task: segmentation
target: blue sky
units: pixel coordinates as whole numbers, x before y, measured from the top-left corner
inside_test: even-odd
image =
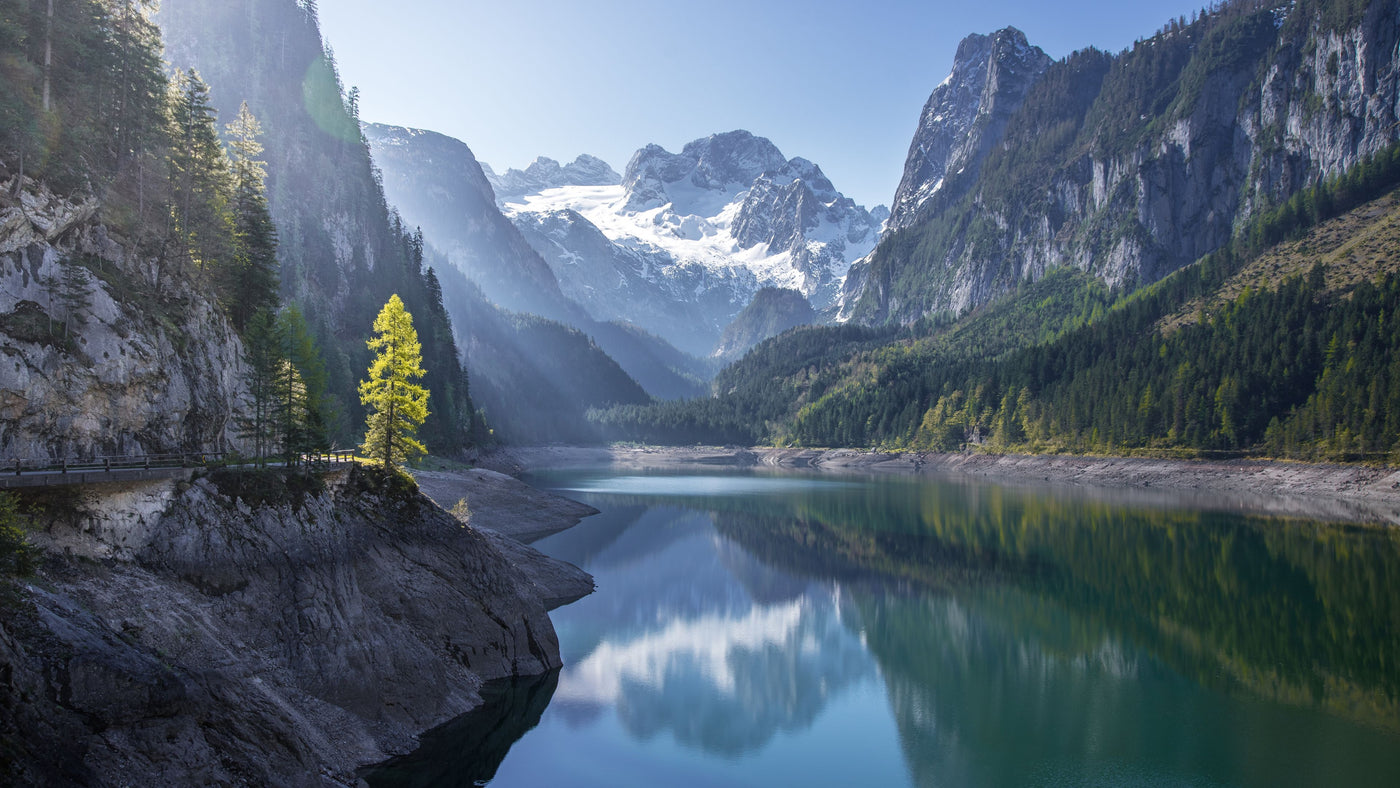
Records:
[[[1063,0],[964,0],[960,2],[897,0],[712,0],[708,2],[661,0],[319,0],[323,34],[334,49],[345,84],[361,89],[361,115],[365,120],[431,129],[460,138],[497,171],[524,166],[541,154],[566,162],[583,152],[602,157],[621,173],[635,149],[653,142],[675,152],[689,140],[740,127],[771,139],[787,157],[802,156],[820,164],[837,188],[868,207],[891,201],[923,102],[949,71],[958,42],[966,35],[1015,26],[1055,59],[1089,45],[1116,52],[1151,34],[1169,19],[1199,9],[1203,1]]]

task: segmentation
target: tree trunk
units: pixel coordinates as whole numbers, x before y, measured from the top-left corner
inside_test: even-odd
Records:
[[[44,75],[43,79],[42,102],[44,112],[48,113],[51,109],[51,93],[50,89],[51,79],[52,49],[53,0],[47,0],[47,19],[45,35]]]

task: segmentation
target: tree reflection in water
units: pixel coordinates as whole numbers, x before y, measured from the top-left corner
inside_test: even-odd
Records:
[[[1400,767],[1400,530],[1330,524],[1101,498],[1086,493],[906,479],[835,483],[787,478],[770,487],[750,475],[728,495],[722,476],[699,483],[668,476],[648,496],[645,477],[579,496],[604,513],[537,546],[596,574],[599,592],[555,614],[566,665],[543,721],[501,769],[502,783],[677,784],[874,782],[911,785],[1090,784],[1161,785],[1396,784]],[[496,723],[467,723],[446,750],[415,754],[438,782],[382,782],[371,785],[451,784],[456,774],[490,780],[513,737],[532,728],[549,696],[518,684],[522,699]],[[443,765],[464,762],[466,752],[482,764],[477,771]]]

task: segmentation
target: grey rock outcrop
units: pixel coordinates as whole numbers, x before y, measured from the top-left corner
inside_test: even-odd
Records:
[[[1031,46],[1022,31],[1009,27],[988,35],[973,34],[961,40],[950,75],[933,91],[923,109],[906,160],[904,172],[889,212],[888,227],[895,230],[915,224],[928,200],[946,188],[956,188],[955,179],[964,189],[976,176],[992,147],[1000,140],[1012,115],[1021,107],[1030,88],[1051,64],[1052,59],[1037,47]]]
[[[1390,1],[1358,7],[1300,2],[1276,9],[1227,6],[1184,28],[1163,31],[1118,56],[1087,50],[1050,66],[1031,88],[984,161],[979,175],[956,194],[940,194],[940,156],[912,156],[890,226],[898,229],[871,256],[853,266],[842,293],[841,317],[869,323],[913,321],[932,311],[980,305],[1053,268],[1070,265],[1096,274],[1112,285],[1129,288],[1152,282],[1223,246],[1256,215],[1322,179],[1334,177],[1400,140],[1400,3]],[[942,134],[949,150],[982,149],[976,124],[960,137],[961,121],[941,131],[921,129],[914,148]]]
[[[713,215],[715,208],[728,203],[735,192],[747,188],[761,173],[784,168],[788,161],[771,141],[741,129],[696,140],[686,144],[679,154],[671,154],[659,145],[650,144],[636,152],[627,165],[623,181],[627,194],[626,210],[640,211],[671,204],[676,214]]]
[[[190,271],[131,252],[132,244],[108,234],[107,228],[94,218],[98,203],[66,200],[30,182],[15,201],[0,202],[0,458],[87,457],[226,450],[240,445],[233,419],[243,396],[241,342],[220,310],[195,282]]]
[[[880,222],[852,200],[838,192],[816,164],[799,157],[786,162],[780,169],[766,171],[753,180],[730,230],[741,248],[747,249],[759,244],[767,244],[769,253],[792,252],[790,264],[800,275],[797,290],[821,308],[829,307],[838,297],[848,268],[847,246],[869,248],[879,235]],[[824,237],[816,244],[818,234]]]
[[[354,769],[411,748],[414,735],[474,707],[481,680],[539,673],[560,665],[555,635],[546,613],[546,600],[576,597],[593,586],[587,575],[496,534],[463,525],[419,494],[385,494],[358,469],[334,474],[325,492],[272,487],[274,498],[248,503],[269,492],[265,482],[213,476],[187,485],[149,484],[134,493],[141,503],[123,525],[111,525],[112,490],[92,490],[51,518],[38,540],[53,552],[42,582],[26,589],[27,602],[0,614],[0,728],[15,745],[10,764],[24,784],[205,784],[296,785],[355,784]]]

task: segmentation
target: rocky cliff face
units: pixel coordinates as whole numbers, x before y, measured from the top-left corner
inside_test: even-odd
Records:
[[[16,198],[9,198],[13,183],[0,185],[0,254],[0,458],[87,458],[103,456],[226,450],[241,447],[233,417],[243,399],[241,344],[220,309],[197,287],[197,273],[132,251],[134,244],[111,235],[97,217],[99,202],[66,200],[29,181]]]
[[[732,232],[741,249],[748,250],[763,244],[769,254],[789,253],[788,264],[795,273],[795,289],[823,310],[836,302],[853,254],[870,246],[880,233],[880,221],[836,190],[817,165],[804,159],[794,158],[780,169],[766,171],[754,179],[734,220]]]
[[[354,769],[410,747],[413,736],[474,706],[482,679],[539,673],[559,665],[557,643],[541,597],[574,598],[592,589],[587,575],[515,543],[507,559],[497,535],[462,525],[418,494],[385,494],[357,470],[334,474],[322,493],[224,475],[177,487],[169,484],[86,490],[77,500],[48,508],[46,529],[37,538],[52,555],[41,578],[0,616],[0,728],[5,734],[10,774],[24,784],[206,784],[295,785],[355,784]]]
[[[764,172],[785,168],[787,160],[772,142],[744,131],[734,131],[695,140],[685,145],[679,154],[671,154],[659,145],[651,144],[636,152],[627,165],[623,183],[627,196],[626,209],[633,211],[644,211],[669,205],[677,215],[714,215],[714,209],[729,204],[734,192],[743,190]]]
[[[1390,1],[1353,8],[1340,3],[1302,0],[1270,8],[1241,3],[1224,7],[1185,27],[1171,27],[1119,56],[1083,51],[1047,68],[1006,123],[1000,143],[991,148],[974,180],[946,198],[938,194],[942,155],[923,155],[920,140],[937,138],[921,125],[891,225],[898,229],[850,273],[843,294],[842,316],[866,322],[911,321],[931,311],[977,305],[1056,266],[1073,266],[1096,273],[1115,286],[1148,284],[1218,248],[1258,212],[1321,178],[1332,177],[1400,139],[1400,5]],[[946,149],[984,149],[975,124],[960,134],[964,112],[947,115]],[[953,76],[975,70],[960,59]]]
[[[971,34],[959,44],[951,73],[933,92],[925,105],[907,157],[903,175],[891,207],[887,226],[894,230],[917,223],[922,210],[934,195],[973,180],[993,145],[1000,141],[1011,117],[1021,108],[1027,93],[1053,61],[1041,49],[1030,45],[1021,30],[1006,28],[990,35]]]

